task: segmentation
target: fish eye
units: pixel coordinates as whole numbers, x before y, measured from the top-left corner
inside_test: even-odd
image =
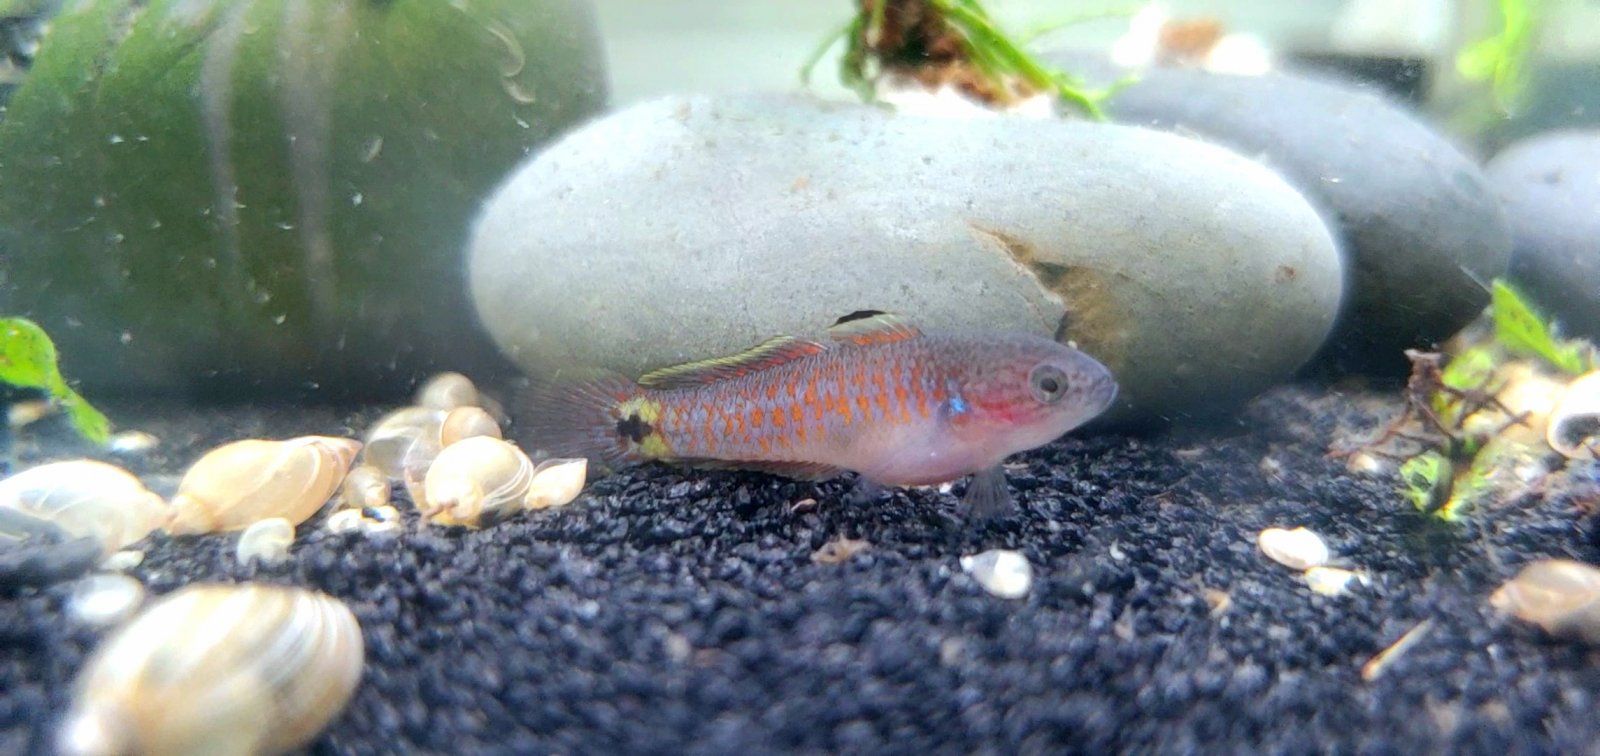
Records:
[[[1029,384],[1031,392],[1038,401],[1049,404],[1054,403],[1064,396],[1069,386],[1066,374],[1058,367],[1048,364],[1041,364],[1033,369],[1029,378]]]

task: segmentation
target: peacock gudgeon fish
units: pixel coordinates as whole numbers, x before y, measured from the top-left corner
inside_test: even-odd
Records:
[[[556,455],[589,458],[613,467],[650,461],[759,470],[802,479],[823,479],[851,470],[873,485],[936,485],[973,474],[965,499],[980,514],[995,514],[1010,502],[1000,464],[1009,455],[1044,445],[1102,413],[1113,401],[1118,387],[1107,367],[1077,349],[1042,337],[1016,333],[924,333],[891,315],[865,310],[842,318],[829,330],[827,342],[779,336],[740,354],[662,369],[633,380],[614,375],[536,387],[529,402],[531,443]]]

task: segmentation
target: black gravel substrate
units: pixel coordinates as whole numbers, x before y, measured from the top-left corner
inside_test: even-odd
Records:
[[[904,490],[870,507],[844,504],[848,482],[797,483],[759,475],[645,468],[599,481],[574,505],[477,531],[417,527],[395,537],[328,534],[316,518],[302,527],[290,563],[275,569],[240,568],[229,536],[149,540],[136,575],[158,594],[199,580],[255,580],[315,587],[347,600],[363,625],[367,644],[366,674],[351,705],[314,747],[315,752],[756,753],[770,752],[1045,753],[1067,750],[1336,752],[1593,752],[1600,740],[1600,654],[1499,617],[1484,602],[1494,587],[1532,558],[1559,555],[1600,562],[1600,550],[1571,493],[1547,496],[1485,512],[1478,526],[1452,530],[1408,512],[1388,481],[1356,478],[1322,455],[1351,403],[1329,394],[1287,389],[1261,401],[1228,427],[1065,440],[1019,458],[1009,477],[1022,502],[1019,514],[983,525],[967,522],[954,494]],[[66,587],[0,596],[0,754],[45,751],[76,671],[98,637],[62,616]],[[174,474],[201,449],[238,436],[352,432],[377,412],[124,408],[119,419],[165,438],[167,446],[135,471]],[[1341,599],[1313,595],[1295,573],[1260,556],[1254,535],[1269,525],[1306,525],[1326,537],[1346,562],[1371,572],[1371,585]],[[958,557],[993,548],[1019,549],[1037,570],[1032,594],[1013,602],[988,595],[958,567]],[[1362,680],[1361,665],[1425,619],[1432,629],[1375,680]],[[811,553],[839,535],[868,540],[872,547],[840,565],[814,563]]]

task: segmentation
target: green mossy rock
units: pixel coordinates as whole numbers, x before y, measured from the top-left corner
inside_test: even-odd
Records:
[[[315,384],[345,395],[392,395],[420,373],[437,369],[487,370],[498,364],[466,301],[461,254],[468,224],[485,192],[535,147],[605,104],[604,74],[590,6],[577,0],[155,0],[80,0],[62,9],[0,128],[0,251],[4,258],[0,309],[34,318],[59,341],[66,372],[96,390],[296,389]]]

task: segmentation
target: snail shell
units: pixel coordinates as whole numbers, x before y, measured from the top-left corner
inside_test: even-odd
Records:
[[[535,468],[533,481],[525,498],[525,507],[531,510],[563,506],[571,502],[581,493],[586,479],[587,459],[577,458],[573,459],[552,459],[543,461]]]
[[[108,555],[143,538],[162,523],[167,514],[167,508],[159,496],[147,490],[137,477],[116,466],[89,460],[74,460],[43,465],[26,470],[0,482],[0,507],[9,508],[29,516],[52,522],[74,537],[92,536],[101,543],[104,553]]]
[[[259,561],[268,565],[280,563],[286,560],[295,537],[294,525],[284,518],[276,517],[258,521],[245,528],[239,538],[236,548],[236,559],[241,564],[247,564],[252,561]]]
[[[416,398],[417,405],[426,408],[447,411],[462,407],[478,407],[480,400],[480,395],[474,383],[463,374],[452,372],[446,372],[433,376],[419,389]]]
[[[296,525],[314,514],[332,495],[342,481],[362,444],[351,439],[311,436],[282,441],[248,440],[226,444],[207,453],[186,472],[172,501],[172,519],[166,529],[175,535],[244,529],[258,520],[281,517]]]
[[[534,476],[534,465],[522,451],[512,444],[499,439],[481,436],[465,439],[444,449],[429,469],[424,480],[422,514],[438,524],[480,526],[492,518],[522,509]]]
[[[391,492],[390,482],[381,470],[371,465],[364,464],[355,467],[348,473],[342,485],[342,507],[357,509],[384,506],[389,503]]]
[[[420,478],[443,447],[439,441],[441,428],[448,411],[419,407],[405,407],[383,416],[367,432],[361,457],[363,464],[374,466],[391,480],[405,480],[408,474]]]
[[[159,600],[101,645],[79,675],[76,696],[60,740],[61,751],[71,754],[139,753],[188,754],[281,753],[307,744],[340,713],[352,695],[361,674],[364,650],[360,626],[345,604],[326,595],[298,588],[254,585],[194,585]]]
[[[1600,438],[1600,371],[1585,374],[1571,382],[1551,413],[1546,435],[1547,442],[1551,448],[1569,458],[1583,458],[1590,459],[1600,456],[1596,443]]]
[[[1530,361],[1509,362],[1497,370],[1495,381],[1499,387],[1493,405],[1477,410],[1463,420],[1461,429],[1469,434],[1491,436],[1513,440],[1520,444],[1538,445],[1547,437],[1549,420],[1555,407],[1565,392],[1567,382],[1550,374]]]
[[[1562,559],[1544,559],[1525,566],[1514,578],[1503,585],[1491,596],[1490,603],[1494,608],[1540,626],[1553,635],[1579,638],[1590,643],[1600,644],[1600,569],[1584,563]]]
[[[450,411],[444,418],[440,431],[440,442],[442,447],[447,447],[466,438],[484,436],[498,439],[503,437],[500,426],[488,412],[478,407],[461,407]]]
[[[404,520],[394,507],[386,505],[356,509],[342,509],[332,514],[325,522],[325,527],[332,533],[359,532],[370,535],[399,531]]]

